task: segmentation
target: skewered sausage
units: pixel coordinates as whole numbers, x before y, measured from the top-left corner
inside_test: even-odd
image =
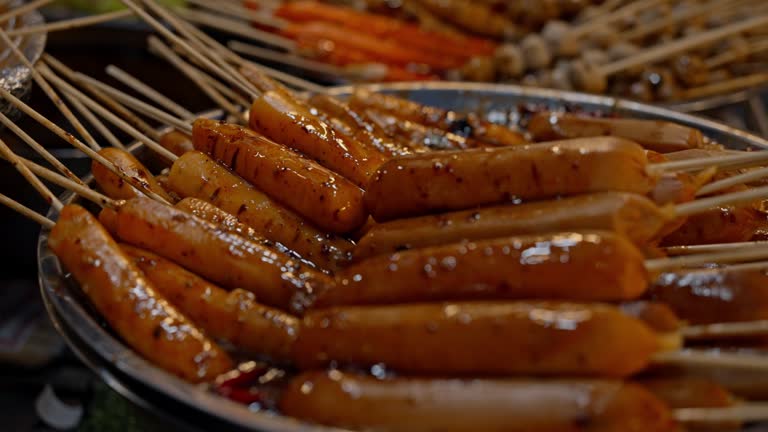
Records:
[[[374,148],[369,147],[359,141],[337,136],[329,127],[315,116],[305,107],[285,95],[275,92],[266,92],[256,98],[251,108],[249,125],[252,129],[261,133],[267,137],[300,152],[358,185],[364,187],[373,173],[386,158]]]
[[[155,254],[127,245],[120,246],[165,297],[212,336],[229,341],[237,347],[250,353],[265,355],[277,360],[289,360],[292,345],[297,335],[299,322],[297,318],[282,311],[257,304],[253,293],[237,289],[229,292],[208,282],[191,272]]]
[[[117,209],[116,232],[118,237],[125,242],[158,254],[177,263],[226,288],[241,288],[253,292],[259,302],[284,309],[300,310],[316,290],[325,290],[332,282],[327,276],[286,257],[276,251],[237,235],[227,232],[208,222],[182,210],[143,198],[136,198],[126,202]]]
[[[380,364],[399,372],[410,373],[450,374],[513,375],[517,374],[622,377],[632,374],[646,367],[651,357],[659,349],[658,336],[644,324],[609,305],[541,302],[490,303],[465,303],[401,305],[381,307],[347,307],[313,311],[304,316],[302,327],[295,346],[296,362],[303,368],[313,368],[325,366],[332,362],[364,366]]]
[[[671,221],[670,216],[648,199],[640,195],[616,192],[605,192],[549,201],[483,208],[408,219],[402,219],[375,225],[359,240],[353,255],[356,260],[384,253],[393,253],[401,250],[446,244],[467,240],[476,240],[506,236],[583,229],[594,229],[610,231],[626,236],[636,245],[644,247],[657,237],[664,226]]]
[[[165,148],[178,156],[180,156],[189,151],[193,151],[194,149],[191,136],[185,133],[174,130],[164,134],[160,138],[159,143]]]
[[[366,259],[339,272],[336,287],[318,294],[315,307],[350,304],[377,304],[455,300],[545,298],[591,301],[620,301],[636,299],[645,292],[648,281],[642,254],[628,239],[609,232],[594,231],[535,235],[501,238],[411,250]]]
[[[49,246],[67,269],[72,273],[84,292],[111,327],[132,347],[143,356],[160,367],[187,380],[195,382],[208,381],[232,368],[232,360],[217,344],[210,340],[174,307],[165,300],[132,262],[120,249],[118,245],[92,215],[76,204],[63,207],[58,222],[50,233]]]
[[[638,384],[607,380],[526,380],[393,378],[381,379],[333,371],[326,372],[308,372],[295,377],[288,386],[280,402],[280,410],[287,415],[325,425],[361,430],[375,430],[385,432],[462,432],[476,430],[491,432],[671,432],[675,429],[669,408]]]
[[[194,122],[193,137],[195,148],[209,154],[229,167],[255,186],[300,214],[320,228],[329,232],[339,234],[352,232],[359,228],[368,218],[362,200],[363,191],[339,175],[292,151],[241,126],[205,119],[199,119]]]
[[[134,156],[129,152],[116,148],[108,147],[99,151],[99,154],[116,165],[121,170],[128,175],[139,180],[144,190],[151,191],[157,194],[170,202],[172,199],[164,189],[159,184],[149,170]],[[98,162],[94,160],[91,165],[92,172],[95,179],[100,188],[105,194],[114,199],[130,199],[142,194],[138,190]]]
[[[235,216],[241,221],[269,240],[280,243],[321,268],[334,270],[340,263],[348,261],[353,244],[346,240],[326,233],[314,227],[297,215],[276,202],[202,153],[196,151],[184,154],[172,166],[169,177],[169,187],[176,193],[183,197],[195,197],[208,202]]]
[[[473,208],[481,205],[498,204],[524,200],[543,199],[592,192],[617,191],[632,192],[646,195],[653,189],[656,179],[648,173],[646,155],[642,147],[630,141],[611,137],[596,137],[552,142],[515,147],[439,152],[395,158],[384,164],[367,188],[365,199],[367,208],[377,222],[435,212]]]

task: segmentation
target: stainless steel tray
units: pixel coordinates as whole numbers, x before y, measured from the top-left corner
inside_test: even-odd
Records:
[[[308,425],[286,417],[249,411],[246,407],[213,394],[203,387],[190,384],[170,375],[146,361],[123,343],[90,308],[76,284],[64,273],[58,260],[47,247],[48,231],[42,231],[38,241],[38,262],[41,293],[53,321],[76,353],[116,391],[138,403],[161,411],[177,419],[198,425],[205,424],[209,431],[215,423],[217,430],[282,431],[289,432],[312,431],[340,431],[336,429]],[[698,128],[707,136],[730,148],[768,148],[768,141],[721,124],[666,109],[614,98],[523,87],[482,84],[457,84],[436,82],[427,84],[368,85],[367,89],[396,93],[422,103],[460,111],[486,111],[498,119],[505,118],[514,121],[519,104],[545,106],[551,109],[569,108],[613,113],[641,118],[665,119]],[[140,144],[134,144],[129,148],[141,158],[148,155]],[[349,94],[351,87],[332,88],[331,93],[341,96]],[[75,198],[70,192],[61,196],[64,203],[75,202]],[[47,215],[55,220],[59,215],[52,209]]]

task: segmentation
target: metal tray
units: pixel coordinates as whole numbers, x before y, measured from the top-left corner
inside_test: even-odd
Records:
[[[252,412],[246,407],[213,394],[201,386],[192,385],[165,372],[142,358],[122,342],[104,323],[87,303],[76,284],[62,270],[60,263],[47,246],[48,232],[42,230],[38,242],[38,262],[40,287],[49,315],[74,351],[116,391],[137,403],[160,412],[188,425],[205,425],[209,430],[215,424],[217,430],[237,430],[287,432],[322,431],[341,431],[336,429],[305,424],[290,418],[266,413]],[[606,97],[523,87],[482,84],[455,84],[438,82],[425,84],[368,85],[367,89],[396,93],[422,103],[460,111],[484,110],[499,120],[502,116],[514,122],[518,105],[546,106],[551,109],[567,108],[614,113],[639,118],[664,119],[698,128],[708,137],[730,148],[768,148],[768,141],[721,124],[662,108]],[[148,156],[142,145],[135,143],[129,149],[141,158]],[[330,90],[334,95],[343,96],[350,93],[352,87],[340,87]],[[62,203],[76,202],[72,193],[62,195]],[[50,210],[48,216],[54,220],[59,216],[55,210]]]

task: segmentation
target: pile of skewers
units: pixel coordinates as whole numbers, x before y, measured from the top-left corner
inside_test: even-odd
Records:
[[[3,89],[1,97],[92,158],[97,192],[84,183],[2,113],[0,121],[51,164],[52,170],[19,157],[0,141],[0,152],[59,212],[55,222],[2,195],[0,200],[49,228],[49,245],[101,316],[129,346],[156,366],[189,381],[208,383],[224,397],[322,425],[381,430],[498,430],[669,431],[710,427],[739,429],[740,423],[768,419],[768,406],[740,399],[766,396],[768,388],[742,384],[768,368],[759,340],[768,330],[765,288],[768,244],[750,241],[764,233],[768,151],[726,151],[692,128],[672,123],[544,111],[528,112],[521,127],[490,123],[480,115],[448,111],[381,94],[357,91],[346,102],[320,92],[304,97],[272,78],[301,82],[246,61],[152,0],[123,2],[163,38],[151,37],[149,47],[189,77],[221,108],[228,121],[200,118],[119,69],[110,66],[109,73],[149,99],[153,104],[75,71],[48,55],[32,70],[35,81],[67,118],[79,137],[72,136]],[[125,131],[152,151],[165,169],[153,173],[115,138],[111,127]],[[92,204],[63,204],[41,180],[64,186]],[[78,118],[84,118],[111,147],[103,147]],[[741,383],[722,378],[724,369],[742,377]],[[276,393],[264,389],[269,382],[282,385]],[[171,129],[160,133],[147,118]]]
[[[245,2],[252,10],[246,8],[239,2],[216,2],[191,0],[199,8],[180,12],[190,21],[274,47],[278,51],[233,41],[230,47],[235,51],[264,60],[291,65],[335,79],[358,81],[404,81],[440,79],[513,83],[620,96],[645,101],[672,101],[689,100],[730,93],[762,85],[768,82],[768,34],[768,10],[763,2],[750,0],[677,1],[641,0],[626,2],[609,1],[594,8],[588,8],[571,23],[559,20],[549,20],[539,32],[522,31],[485,2],[467,2],[472,12],[456,13],[458,6],[441,9],[440,4],[463,3],[451,1],[401,2],[405,5],[432,4],[449,16],[477,23],[478,30],[489,30],[497,37],[505,28],[512,36],[507,42],[479,37],[477,32],[439,31],[399,19],[310,0]],[[520,2],[542,12],[547,8]]]

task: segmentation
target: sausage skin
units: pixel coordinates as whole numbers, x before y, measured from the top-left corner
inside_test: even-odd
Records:
[[[423,247],[453,243],[465,240],[476,240],[508,236],[571,230],[590,229],[610,231],[627,237],[639,247],[644,247],[657,238],[660,231],[673,218],[647,198],[637,194],[617,192],[605,192],[555,200],[491,207],[397,220],[375,225],[361,238],[355,248],[353,256],[357,260],[376,255]]]
[[[161,295],[92,215],[78,205],[68,205],[63,208],[58,221],[49,236],[49,246],[67,270],[71,272],[83,291],[110,326],[137,352],[161,368],[192,382],[209,381],[233,368],[233,362],[221,348],[204,334]]]
[[[282,254],[238,235],[227,232],[216,226],[185,211],[144,198],[137,198],[127,201],[117,209],[116,232],[118,237],[126,243],[148,250],[175,262],[226,288],[241,288],[253,292],[259,302],[286,310],[293,308],[299,310],[315,290],[327,289],[333,281],[324,274],[286,257]]]
[[[435,301],[523,299],[528,298],[588,301],[624,301],[636,299],[646,291],[649,276],[644,268],[644,255],[626,238],[607,232],[594,231],[590,232],[571,232],[500,238],[410,250],[390,255],[381,255],[364,260],[337,273],[337,284],[331,289],[318,294],[314,307],[355,304],[384,304]]]
[[[296,363],[303,369],[320,368],[333,362],[364,367],[380,364],[400,373],[433,374],[515,375],[606,377],[624,377],[644,369],[660,347],[657,335],[642,322],[625,314],[615,307],[602,304],[578,304],[551,302],[471,302],[365,307],[342,307],[308,312],[304,317],[295,348]]]
[[[253,293],[237,289],[230,292],[212,284],[179,266],[155,254],[127,245],[121,245],[123,250],[167,299],[209,334],[215,337],[229,341],[238,348],[253,354],[262,354],[274,359],[284,361],[290,360],[291,347],[298,333],[299,319],[284,312],[256,303]]]
[[[348,261],[353,244],[345,239],[325,233],[270,198],[201,152],[194,151],[181,156],[171,168],[168,184],[172,191],[183,197],[195,197],[208,202],[237,217],[238,220],[252,228],[259,234],[272,241],[280,243],[321,268],[333,270],[341,263]]]
[[[287,415],[323,425],[359,430],[375,430],[385,432],[648,432],[673,432],[674,424],[669,409],[648,391],[636,384],[610,380],[478,379],[375,378],[333,370],[326,372],[305,372],[291,381],[279,404],[280,410]]]
[[[194,122],[193,137],[195,148],[222,162],[249,182],[272,197],[300,214],[320,228],[332,233],[341,234],[352,232],[362,226],[368,216],[363,206],[363,191],[339,175],[294,152],[243,127],[207,119],[199,119]]]
[[[443,211],[468,209],[480,206],[531,200],[538,200],[585,193],[615,191],[631,192],[646,195],[653,189],[656,179],[647,172],[646,154],[640,146],[630,141],[609,137],[588,138],[514,147],[437,152],[393,158],[382,166],[366,190],[365,201],[367,208],[377,222]]]
[[[164,134],[160,137],[159,144],[176,155],[180,156],[189,151],[193,151],[194,149],[191,136],[185,133],[174,130]]]
[[[144,190],[149,190],[157,194],[172,203],[172,199],[168,194],[160,185],[146,167],[134,156],[129,152],[119,149],[111,147],[107,147],[99,151],[99,154],[116,165],[124,172],[128,175],[137,179],[141,182]],[[128,199],[133,198],[141,194],[138,190],[108,169],[100,163],[94,160],[91,165],[92,172],[95,180],[101,190],[109,197],[115,199]]]

